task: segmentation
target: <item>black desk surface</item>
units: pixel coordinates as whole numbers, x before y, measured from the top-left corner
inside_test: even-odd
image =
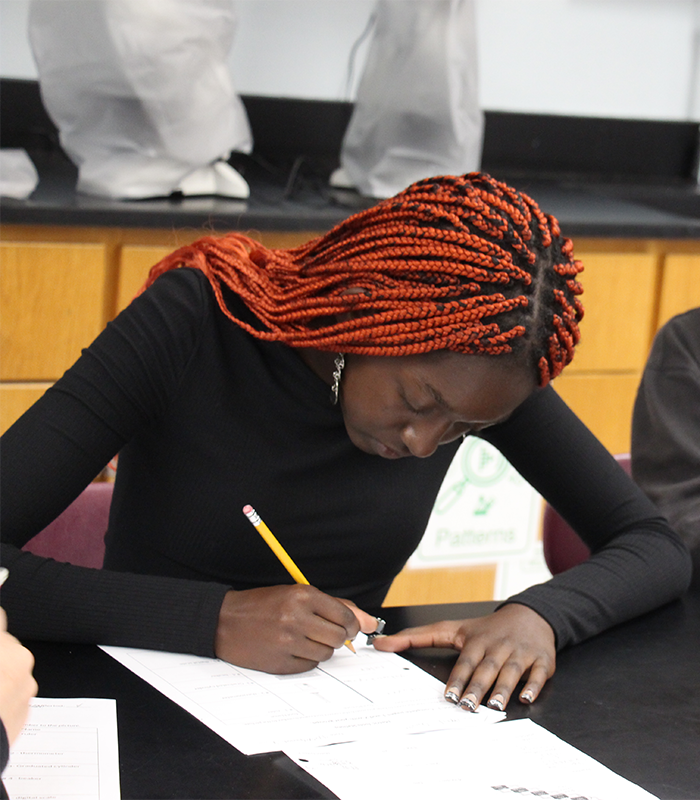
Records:
[[[513,701],[507,709],[509,719],[527,716],[663,800],[700,800],[700,591],[696,591],[653,613],[623,625],[559,655],[557,672],[532,708]],[[174,703],[94,646],[28,642],[35,655],[40,697],[92,696],[117,698],[122,797],[127,800],[134,798],[246,798],[292,800],[336,797],[280,753],[245,757]],[[477,616],[491,610],[493,603],[382,609],[389,630],[439,619]],[[410,659],[440,679],[446,679],[456,656],[449,651],[412,651]]]

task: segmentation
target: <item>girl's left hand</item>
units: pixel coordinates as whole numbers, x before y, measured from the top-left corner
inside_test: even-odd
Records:
[[[404,630],[394,635],[378,637],[374,641],[375,648],[382,651],[398,652],[409,648],[446,647],[458,650],[460,654],[447,682],[445,692],[446,699],[472,711],[476,709],[492,686],[488,706],[503,711],[518,683],[524,678],[526,682],[519,694],[521,702],[530,703],[536,699],[547,680],[554,674],[556,654],[554,633],[549,624],[537,613],[524,605],[512,603],[485,617],[455,621],[446,621]]]

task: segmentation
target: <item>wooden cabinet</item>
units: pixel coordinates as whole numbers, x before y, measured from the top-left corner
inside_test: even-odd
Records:
[[[203,231],[4,225],[0,247],[0,400],[0,422],[3,431],[52,381],[56,380],[113,316],[126,306],[141,287],[151,266],[172,250],[197,238]],[[574,250],[585,266],[583,274],[585,316],[581,326],[582,339],[573,362],[555,382],[555,388],[612,452],[629,450],[631,412],[637,385],[656,329],[676,313],[700,305],[700,241],[676,240],[578,239]],[[318,231],[253,233],[269,247],[289,247],[305,242]]]
[[[143,285],[151,267],[163,258],[170,252],[170,248],[159,246],[127,245],[121,249],[120,265],[115,308],[116,312],[123,310],[131,301]]]
[[[129,303],[145,281],[150,267],[171,251],[203,235],[201,231],[5,225],[0,243],[0,433],[5,431],[72,364],[112,318]],[[269,247],[292,247],[307,241],[318,232],[266,232],[256,236]]]
[[[657,323],[660,326],[677,314],[694,307],[700,307],[700,252],[670,252],[664,257],[663,277],[659,299],[660,305]]]
[[[637,388],[657,323],[657,296],[663,264],[663,253],[655,242],[583,240],[575,243],[575,253],[585,266],[580,278],[584,288],[582,298],[585,314],[581,324],[581,340],[572,363],[554,383],[555,389],[613,453],[629,452],[631,414]]]
[[[553,383],[556,391],[613,454],[628,453],[630,449],[632,411],[640,378],[641,372],[613,374],[564,374]]]
[[[654,335],[660,326],[673,315],[700,305],[700,241],[674,240],[582,240],[575,241],[575,252],[586,268],[581,276],[585,314],[581,327],[582,338],[573,362],[554,383],[555,389],[612,453],[629,452],[631,436],[631,417],[637,389]]]
[[[2,380],[56,380],[76,360],[82,347],[96,336],[105,325],[105,248],[98,244],[86,244],[3,242],[0,246],[0,310],[2,321],[0,332],[1,353],[0,376]]]
[[[421,605],[457,602],[475,602],[493,599],[496,580],[497,564],[487,564],[448,568],[414,569],[405,568],[395,579],[383,603],[386,607],[394,606]]]
[[[653,252],[632,252],[611,249],[600,253],[589,244],[588,248],[583,245],[576,248],[576,256],[584,263],[584,272],[579,276],[585,292],[581,297],[585,311],[581,326],[581,341],[577,347],[575,358],[564,374],[584,374],[594,372],[617,372],[641,369],[646,359],[649,343],[654,327],[654,299],[657,277],[657,255]]]
[[[119,277],[116,298],[116,312],[121,311],[133,298],[145,281],[151,267],[171,252],[175,248],[164,244],[160,245],[125,244],[121,247]],[[316,232],[292,232],[286,233],[270,232],[262,234],[258,232],[254,237],[270,248],[279,247],[281,248],[299,246],[320,233]],[[188,243],[198,237],[193,235],[187,242],[181,240],[178,245]]]

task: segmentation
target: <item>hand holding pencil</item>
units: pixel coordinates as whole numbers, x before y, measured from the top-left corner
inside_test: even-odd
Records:
[[[310,585],[309,582],[273,534],[254,509],[249,504],[243,508],[243,512],[257,530],[273,552],[287,570],[293,579],[299,584]],[[354,653],[356,652],[349,638],[344,644]]]
[[[215,637],[215,652],[218,657],[240,666],[278,674],[297,673],[309,670],[331,657],[336,650],[355,637],[360,629],[369,634],[377,629],[377,618],[362,611],[350,601],[333,597],[304,582],[298,582],[293,585],[279,585],[226,593],[221,609]],[[289,558],[290,564],[284,564],[296,581],[304,576],[298,568],[296,573],[290,572],[293,561]]]

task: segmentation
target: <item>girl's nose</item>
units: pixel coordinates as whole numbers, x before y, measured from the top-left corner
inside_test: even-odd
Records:
[[[437,449],[445,432],[444,425],[423,420],[411,422],[403,429],[401,437],[403,443],[413,456],[421,458],[425,458],[431,456]]]

